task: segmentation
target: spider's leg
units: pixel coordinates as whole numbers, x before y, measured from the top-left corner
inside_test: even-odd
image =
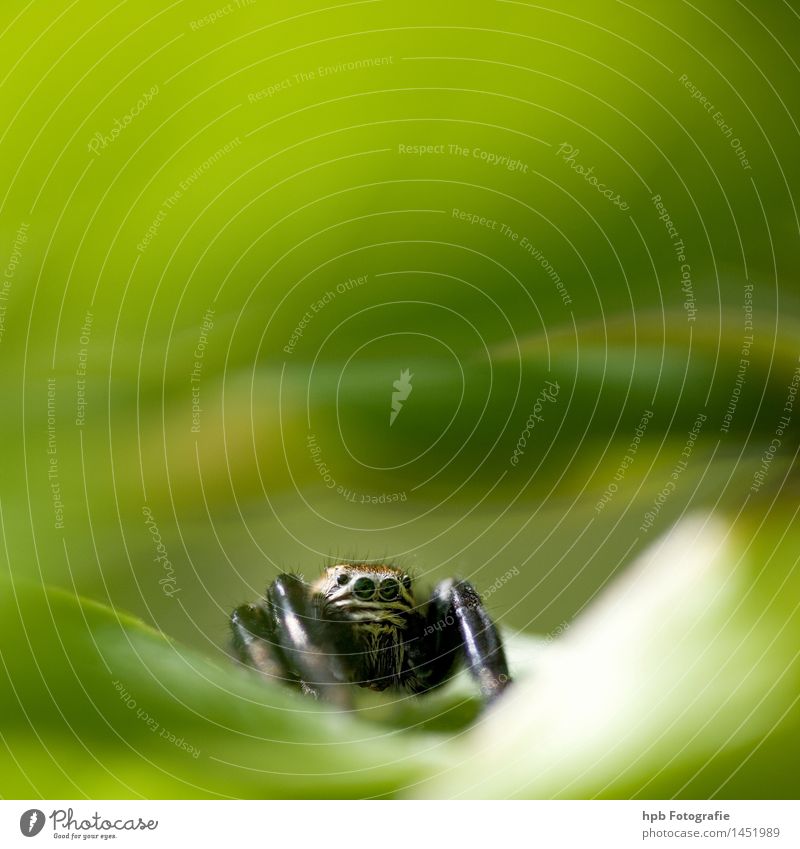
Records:
[[[299,678],[289,670],[285,659],[276,643],[273,624],[264,608],[259,604],[245,604],[236,608],[231,614],[230,622],[234,652],[241,662],[254,668],[269,678],[277,679],[287,683],[300,684]]]
[[[465,658],[468,670],[476,681],[484,698],[490,702],[503,691],[511,681],[501,639],[478,594],[468,581],[447,579],[435,587],[428,607],[425,626],[415,648],[420,675],[427,689],[445,681],[459,653]]]
[[[453,615],[448,613],[450,606],[450,598],[440,594],[438,586],[432,594],[427,604],[421,611],[422,615],[414,622],[415,627],[408,632],[407,653],[407,661],[409,672],[406,683],[413,692],[421,693],[439,686],[447,681],[459,656],[461,641],[457,629],[445,626],[449,615],[451,623],[455,621]]]
[[[282,573],[267,590],[267,608],[274,622],[274,632],[276,640],[291,669],[296,672],[306,691],[316,695],[321,695],[343,707],[349,707],[351,703],[349,689],[350,676],[341,655],[340,645],[350,635],[347,623],[324,618],[309,586],[297,577]]]

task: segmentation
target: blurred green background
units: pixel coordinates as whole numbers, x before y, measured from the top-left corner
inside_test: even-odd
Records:
[[[11,1],[0,12],[0,193],[1,562],[3,605],[4,796],[145,795],[408,795],[437,768],[469,759],[448,743],[446,718],[433,745],[395,715],[370,744],[361,725],[241,676],[226,660],[227,612],[288,568],[312,577],[329,557],[387,557],[413,569],[422,587],[456,572],[473,580],[506,634],[554,636],[568,630],[653,542],[688,515],[713,514],[732,528],[720,587],[738,575],[731,611],[743,616],[729,655],[745,682],[753,669],[785,688],[768,709],[763,680],[738,704],[738,683],[710,685],[724,715],[764,719],[758,727],[706,751],[696,740],[712,708],[678,738],[654,788],[647,759],[632,776],[617,764],[603,780],[481,787],[480,794],[607,795],[794,795],[798,778],[783,763],[798,752],[797,479],[800,292],[798,285],[798,13],[792,4],[673,3],[362,3]],[[123,681],[163,726],[203,737],[203,768],[182,746],[162,742],[122,702],[112,682]],[[691,691],[666,686],[639,709],[666,698],[668,717],[685,715]],[[413,390],[390,426],[393,381],[411,370]],[[683,647],[692,664],[705,658],[702,628]],[[547,380],[560,388],[525,430]],[[264,747],[257,777],[243,767],[253,745]],[[521,661],[539,646],[518,635]],[[174,644],[115,613],[136,616]],[[456,793],[446,782],[417,792]]]

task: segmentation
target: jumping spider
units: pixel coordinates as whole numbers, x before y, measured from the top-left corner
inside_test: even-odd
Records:
[[[498,697],[511,681],[500,636],[475,590],[466,580],[448,579],[438,584],[425,605],[415,602],[412,580],[401,568],[382,564],[342,563],[327,568],[317,581],[309,585],[293,574],[280,574],[258,602],[237,607],[230,616],[234,650],[241,661],[267,675],[298,687],[306,694],[326,698],[344,707],[350,704],[348,684],[377,690],[404,689],[419,695],[445,683],[460,658],[464,660],[486,703]]]

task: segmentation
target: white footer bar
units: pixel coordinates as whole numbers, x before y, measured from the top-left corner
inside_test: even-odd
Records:
[[[522,847],[582,847],[620,849],[637,846],[664,847],[793,847],[800,847],[800,803],[793,801],[528,801],[513,802],[453,801],[96,801],[21,801],[0,801],[0,846],[33,846],[46,842],[162,847],[182,847],[182,841],[234,849],[257,846],[352,847],[366,842],[378,849],[425,849],[440,845],[458,849],[500,849],[503,842]]]

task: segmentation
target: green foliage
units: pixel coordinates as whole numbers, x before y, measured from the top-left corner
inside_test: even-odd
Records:
[[[115,796],[184,797],[522,796],[613,797],[794,796],[800,788],[795,770],[780,769],[797,755],[800,616],[797,571],[756,567],[757,558],[740,555],[743,534],[708,516],[685,521],[656,543],[571,626],[545,641],[519,635],[508,641],[515,685],[495,708],[482,715],[467,676],[423,699],[364,692],[354,712],[343,713],[293,693],[231,663],[214,662],[125,615],[60,591],[6,584],[0,614],[0,642],[5,660],[1,684],[4,794],[25,797]],[[779,551],[786,559],[800,552],[796,537]]]
[[[0,571],[0,796],[611,796],[798,795],[797,459],[799,406],[791,394],[799,363],[797,70],[789,48],[799,22],[786,3],[663,4],[482,2],[320,3],[309,0],[239,3],[213,22],[206,1],[24,4],[2,3],[0,178]],[[518,686],[496,710],[483,715],[465,679],[422,701],[362,693],[356,713],[343,716],[237,669],[227,656],[227,613],[287,569],[314,576],[328,556],[398,557],[424,588],[453,573],[471,578],[509,639]],[[557,398],[520,442],[546,381],[558,383]],[[393,386],[407,369],[414,376],[401,412],[390,426]],[[630,208],[610,203],[574,164],[578,162]],[[661,208],[681,236],[680,255]]]

